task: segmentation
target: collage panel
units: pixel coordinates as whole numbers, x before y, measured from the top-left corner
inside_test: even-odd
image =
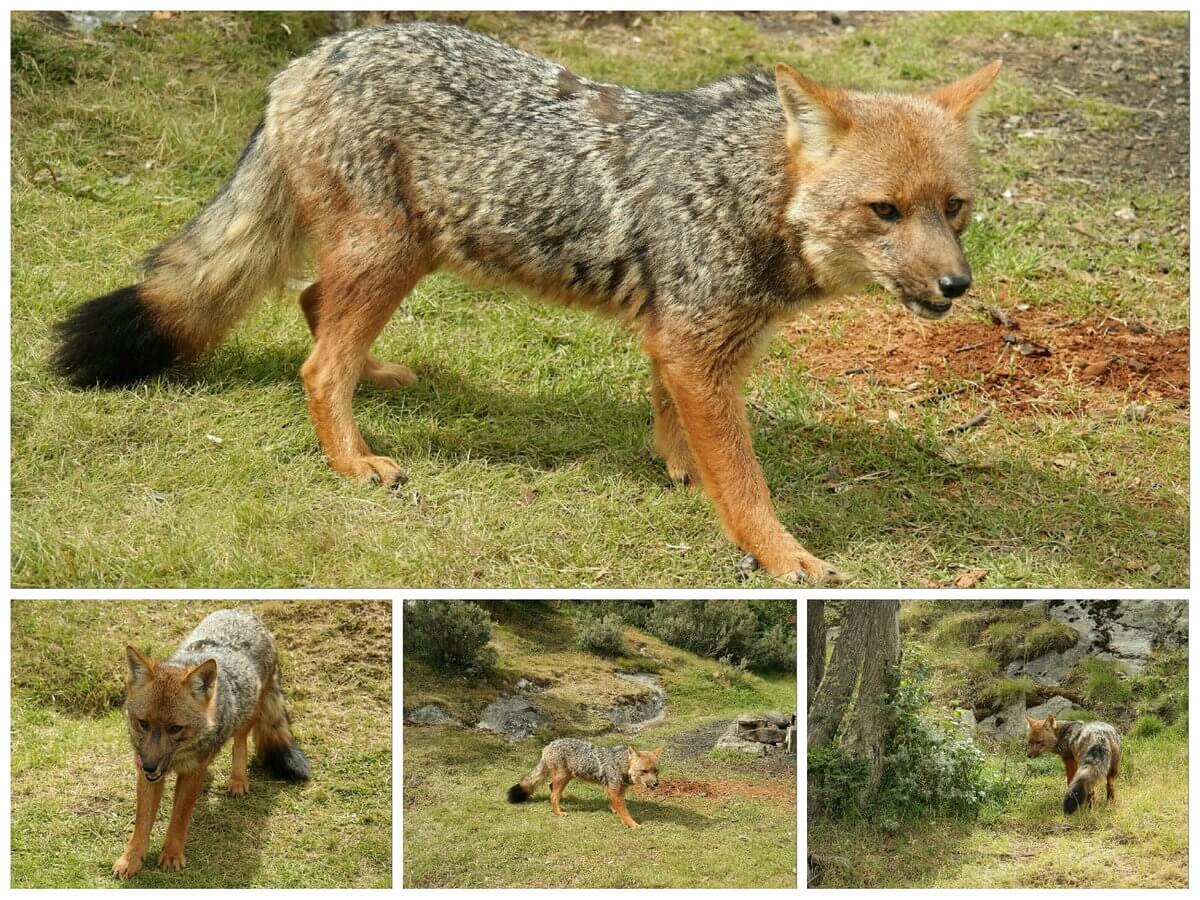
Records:
[[[21,588],[291,587],[773,589],[781,581],[879,587],[1183,588],[1189,580],[1189,22],[1188,12],[502,12],[191,11],[103,15],[25,12],[12,14],[12,583]]]
[[[403,601],[403,886],[407,888],[791,888],[797,887],[797,612],[795,600],[407,600]]]
[[[386,888],[392,885],[392,605],[391,601],[15,600],[11,600],[11,886],[15,888],[99,888],[121,883],[138,888]]]
[[[807,885],[814,888],[1186,888],[1189,871],[1188,601],[1181,599],[1013,599],[990,600],[807,600]]]

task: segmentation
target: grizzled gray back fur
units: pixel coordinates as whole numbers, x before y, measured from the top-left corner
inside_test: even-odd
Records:
[[[216,713],[212,726],[189,747],[191,754],[201,758],[217,753],[234,732],[244,725],[255,709],[264,686],[276,670],[276,653],[273,638],[265,626],[255,615],[239,610],[222,610],[208,615],[188,636],[165,664],[185,669],[196,666],[211,658],[216,660],[218,669],[216,685]]]
[[[394,221],[409,233],[397,236],[434,248],[434,262],[486,282],[515,282],[634,318],[653,307],[673,307],[700,323],[709,315],[745,320],[747,332],[811,292],[810,280],[771,218],[786,203],[785,122],[772,75],[759,72],[684,92],[648,93],[584,79],[551,62],[456,26],[420,23],[374,28],[327,39],[309,55],[291,63],[271,84],[263,136],[255,138],[275,160],[284,160],[299,192],[311,173],[333,174],[356,208]],[[732,302],[740,308],[733,315],[716,307]]]
[[[547,766],[567,769],[576,777],[615,789],[629,784],[628,770],[629,766],[628,749],[624,744],[611,748],[597,746],[586,741],[571,738],[553,740],[542,750],[542,763]]]

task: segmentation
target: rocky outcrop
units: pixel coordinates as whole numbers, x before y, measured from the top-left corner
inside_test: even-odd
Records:
[[[420,725],[441,725],[445,724],[462,725],[458,720],[450,716],[446,710],[436,704],[427,704],[411,710],[405,715],[405,722]]]
[[[528,698],[518,695],[509,695],[498,698],[482,711],[477,728],[504,735],[510,743],[532,735],[546,721],[539,707]]]
[[[662,685],[661,677],[653,673],[620,671],[616,673],[617,677],[647,688],[648,692],[640,697],[614,707],[609,712],[609,717],[615,728],[627,733],[634,733],[649,725],[662,721],[666,714],[666,692]]]
[[[1042,684],[1061,685],[1077,662],[1086,658],[1098,658],[1118,661],[1131,673],[1140,673],[1153,649],[1170,649],[1187,644],[1187,602],[1183,600],[1124,599],[1120,600],[1052,600],[1028,601],[1028,607],[1043,607],[1048,618],[1068,625],[1078,633],[1079,639],[1073,647],[1061,652],[1053,651],[1030,660],[1017,660],[1007,665],[1006,674],[1011,677],[1026,675]]]

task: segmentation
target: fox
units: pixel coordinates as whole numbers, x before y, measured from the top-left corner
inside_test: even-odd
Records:
[[[559,808],[563,792],[570,781],[577,778],[603,786],[606,790],[611,810],[627,828],[636,830],[642,827],[629,813],[623,796],[631,784],[641,785],[652,791],[658,788],[659,759],[664,747],[643,751],[623,745],[612,748],[601,747],[580,739],[566,738],[554,740],[545,746],[538,762],[528,774],[508,790],[508,803],[517,804],[526,801],[542,783],[549,780],[551,785],[550,802],[553,814],[557,817],[568,815]]]
[[[1106,800],[1111,803],[1115,800],[1114,782],[1118,775],[1121,753],[1119,735],[1113,726],[1104,722],[1056,721],[1053,715],[1039,720],[1026,715],[1027,729],[1027,757],[1033,758],[1047,752],[1057,753],[1063,760],[1068,787],[1063,803],[1064,814],[1071,815],[1086,801],[1089,808],[1094,806],[1096,786],[1102,779],[1106,781]]]
[[[252,732],[259,761],[278,777],[297,782],[310,780],[310,763],[292,735],[273,637],[263,623],[251,613],[233,609],[214,612],[202,620],[167,661],[156,662],[128,644],[124,711],[136,769],[136,809],[133,834],[111,870],[117,879],[130,879],[142,869],[168,774],[177,775],[171,817],[158,865],[167,871],[178,871],[187,865],[184,847],[193,810],[204,785],[207,770],[224,745],[232,740],[232,767],[227,792],[236,797],[248,793],[247,738]]]
[[[51,367],[76,387],[122,387],[196,360],[218,343],[264,294],[283,287],[311,255],[317,276],[297,298],[315,343],[299,371],[314,429],[329,466],[345,477],[397,488],[408,480],[398,461],[372,452],[355,423],[351,401],[358,382],[399,390],[418,380],[412,368],[373,357],[369,349],[403,300],[428,273],[446,269],[477,285],[515,287],[545,299],[605,313],[632,332],[648,358],[654,446],[671,483],[703,489],[725,534],[744,554],[734,568],[740,576],[759,567],[787,582],[843,583],[849,574],[812,553],[781,522],[754,449],[743,393],[744,381],[777,327],[811,306],[881,284],[918,317],[942,319],[973,284],[961,237],[972,220],[975,176],[972,137],[978,108],[1002,66],[998,60],[959,80],[924,93],[866,92],[820,84],[783,62],[683,91],[650,92],[587,79],[556,63],[459,26],[422,22],[373,27],[327,38],[270,80],[264,111],[228,181],[182,231],[148,254],[135,283],[85,301],[58,323]]]

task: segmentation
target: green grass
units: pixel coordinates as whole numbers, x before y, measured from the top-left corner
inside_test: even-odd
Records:
[[[1060,761],[1050,756],[1029,761],[1017,754],[990,757],[989,766],[995,770],[1005,769],[1022,780],[1018,796],[1002,810],[988,809],[978,821],[940,820],[909,824],[893,834],[864,822],[822,822],[809,825],[809,849],[827,860],[821,887],[985,888],[1187,887],[1188,875],[1187,733],[1169,730],[1152,737],[1126,737],[1123,741],[1123,773],[1116,783],[1117,801],[1111,806],[1100,800],[1094,810],[1083,810],[1069,819],[1062,814],[1064,780]]]
[[[12,579],[15,586],[736,586],[737,551],[721,534],[709,502],[698,492],[672,489],[651,449],[646,367],[634,339],[586,313],[544,305],[513,291],[480,291],[442,274],[423,281],[377,343],[377,355],[412,365],[422,381],[404,392],[359,391],[355,415],[373,448],[398,459],[411,478],[399,494],[348,484],[329,471],[314,439],[297,373],[311,342],[293,302],[267,303],[201,366],[127,391],[71,391],[46,372],[51,323],[82,299],[132,280],[136,260],[182,225],[221,186],[259,114],[265,80],[330,26],[327,14],[186,14],[84,37],[52,30],[27,13],[13,16]],[[962,564],[988,570],[985,586],[1179,586],[1188,580],[1187,412],[1163,400],[1141,421],[1121,418],[1120,404],[1065,387],[1065,399],[1033,415],[994,414],[986,427],[949,437],[944,430],[975,414],[975,389],[888,420],[894,393],[848,389],[843,379],[809,376],[802,342],[779,339],[749,383],[756,445],[783,521],[815,552],[849,571],[859,586],[944,584]],[[999,127],[1004,115],[1058,106],[1065,98],[1013,67],[1002,73],[981,130],[980,220],[968,237],[980,305],[1014,297],[1073,316],[1113,312],[1171,328],[1187,322],[1188,256],[1170,230],[1188,218],[1187,192],[1119,187],[1093,192],[1044,174],[1045,142],[1009,140]],[[868,87],[922,87],[965,73],[988,57],[987,39],[1013,30],[1049,52],[1071,36],[1179,25],[1181,15],[967,14],[912,15],[817,39],[758,28],[751,19],[725,14],[645,14],[636,32],[571,28],[556,19],[479,13],[467,23],[559,60],[585,75],[650,88],[680,88],[753,65],[788,59],[816,77]],[[883,297],[875,293],[819,312],[825,333],[851,330]],[[1133,249],[1118,239],[1113,211],[1133,203],[1151,244]],[[1040,204],[1009,206],[999,196],[1017,177],[1042,180]],[[1118,113],[1096,101],[1089,115],[1111,125]],[[1090,242],[1071,229],[1078,221],[1107,240]],[[748,586],[771,587],[771,578],[759,572]],[[830,471],[849,480],[830,490]]]
[[[808,822],[808,850],[820,860],[820,887],[922,888],[1185,887],[1188,879],[1188,807],[1187,650],[1154,653],[1140,676],[1124,680],[1106,660],[1084,659],[1062,689],[1085,696],[1088,708],[1067,709],[1057,718],[1111,721],[1121,734],[1122,758],[1114,805],[1102,802],[1067,819],[1061,810],[1065,783],[1062,762],[1053,754],[1027,760],[1021,740],[1007,743],[981,741],[988,775],[1007,778],[1012,787],[986,803],[975,820],[930,817],[896,824],[876,820],[869,814],[836,819],[814,817]],[[918,650],[932,669],[932,710],[944,716],[957,707],[989,702],[999,707],[1034,691],[1033,679],[997,676],[997,660],[1008,648],[1003,641],[981,646],[976,628],[985,617],[993,637],[1022,626],[1031,637],[1054,623],[1030,608],[971,610],[972,601],[904,601],[901,607],[906,652]]]
[[[168,785],[144,868],[128,885],[136,888],[383,887],[391,886],[391,604],[320,601],[237,603],[259,614],[276,636],[294,733],[312,763],[313,779],[302,786],[283,782],[252,766],[249,794],[233,799],[222,790],[231,767],[228,749],[219,754],[193,817],[186,848],[189,865],[179,873],[162,873],[154,864],[165,833],[173,787]],[[117,886],[110,870],[131,832],[134,806],[134,776],[126,726],[120,711],[126,667],[124,645],[132,642],[143,652],[165,658],[206,612],[229,605],[205,601],[162,602],[18,601],[12,603],[11,884],[17,888],[92,888]]]
[[[609,735],[589,737],[600,744],[630,743],[642,749],[665,745],[659,774],[664,784],[658,796],[633,788],[626,797],[632,817],[644,826],[636,832],[623,827],[609,809],[601,787],[573,781],[563,799],[564,819],[552,816],[545,786],[525,805],[507,805],[503,793],[533,766],[543,745],[553,737],[575,734],[595,735],[607,727],[602,712],[619,700],[613,670],[639,664],[636,659],[608,661],[574,649],[568,617],[539,609],[533,622],[525,615],[494,625],[492,644],[499,656],[498,674],[491,681],[475,682],[435,675],[407,657],[404,663],[405,709],[437,701],[470,726],[484,706],[523,676],[548,685],[534,697],[550,721],[536,736],[510,744],[500,737],[466,726],[404,726],[404,886],[412,888],[517,888],[796,887],[796,789],[794,769],[766,771],[761,761],[735,754],[691,752],[678,743],[687,732],[750,711],[796,709],[795,680],[789,676],[744,675],[735,685],[722,682],[718,664],[667,646],[634,629],[625,629],[657,661],[667,694],[666,720],[631,737]],[[665,795],[671,782],[680,788]]]

